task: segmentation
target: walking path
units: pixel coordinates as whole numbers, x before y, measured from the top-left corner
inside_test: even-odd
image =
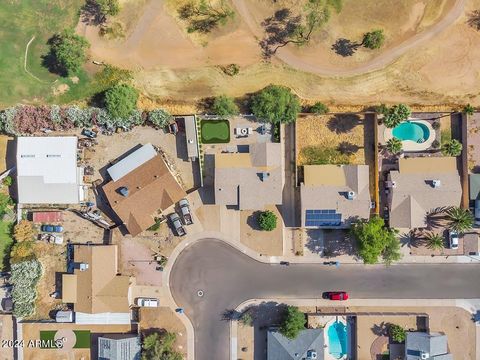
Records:
[[[457,0],[451,10],[438,22],[427,30],[417,34],[395,47],[387,50],[380,55],[365,63],[356,67],[349,69],[326,69],[307,61],[291,52],[287,47],[282,48],[276,53],[276,57],[292,67],[301,70],[325,76],[351,76],[373,71],[380,69],[391,63],[409,50],[414,48],[431,39],[446,29],[456,21],[463,13],[467,0]],[[239,15],[245,22],[256,37],[261,38],[264,36],[264,31],[254,20],[254,18],[247,7],[244,0],[231,0],[236,8]]]

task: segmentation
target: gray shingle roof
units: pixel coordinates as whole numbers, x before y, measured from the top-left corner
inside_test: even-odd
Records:
[[[453,356],[448,353],[447,336],[439,333],[429,333],[431,334],[420,332],[407,332],[405,347],[406,347],[406,360],[413,360],[432,359],[437,360],[453,360]],[[425,356],[422,358],[422,353]]]
[[[302,360],[306,359],[308,350],[316,351],[318,359],[323,359],[324,357],[323,351],[324,341],[323,329],[307,329],[301,331],[296,339],[289,340],[276,330],[269,330],[267,336],[267,360]]]
[[[112,334],[110,335],[106,335],[98,338],[98,360],[140,360],[141,350],[140,340],[138,336],[134,335]]]

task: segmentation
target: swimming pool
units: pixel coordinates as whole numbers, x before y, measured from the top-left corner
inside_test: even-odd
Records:
[[[347,327],[345,323],[344,323],[337,320],[331,324],[328,329],[327,335],[328,339],[328,345],[329,353],[336,359],[340,359],[344,358],[347,354]]]
[[[407,140],[412,141],[416,143],[424,143],[430,136],[430,131],[428,127],[424,124],[419,122],[411,121],[405,121],[394,127],[392,131],[393,136],[403,141]]]

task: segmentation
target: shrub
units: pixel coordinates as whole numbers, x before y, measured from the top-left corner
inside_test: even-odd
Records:
[[[118,0],[95,0],[98,6],[100,11],[104,16],[109,15],[114,16],[118,14],[120,10],[120,8]]]
[[[11,197],[10,196],[6,194],[0,193],[0,217],[3,217],[5,214],[7,210],[7,207],[13,205],[13,201]]]
[[[13,181],[12,177],[10,176],[6,176],[3,180],[3,185],[8,187],[12,185]]]
[[[274,85],[270,85],[260,91],[253,96],[251,108],[255,116],[260,119],[269,121],[273,123],[280,122],[290,123],[295,121],[301,108],[299,100],[297,96],[291,92],[289,88],[282,86]]]
[[[329,108],[324,104],[320,102],[316,102],[313,106],[310,107],[310,112],[313,113],[320,115],[325,114],[326,114],[329,112]]]
[[[375,107],[375,111],[379,114],[386,115],[388,114],[389,109],[385,104],[381,104]]]
[[[446,155],[455,157],[460,155],[462,151],[462,145],[458,140],[454,139],[452,139],[444,144],[442,148],[442,152]]]
[[[157,128],[162,128],[168,125],[172,119],[172,115],[165,110],[161,109],[157,109],[150,111],[148,115],[148,120],[151,124]]]
[[[395,155],[400,153],[402,150],[402,141],[397,138],[393,137],[387,141],[386,147],[387,149],[390,153]]]
[[[138,97],[138,91],[130,85],[124,84],[115,85],[105,92],[105,103],[108,113],[114,118],[126,119],[133,114],[133,112],[136,108]]]
[[[432,148],[436,149],[440,148],[440,142],[438,140],[434,140],[432,143]]]
[[[92,108],[83,109],[76,106],[72,106],[66,109],[66,118],[63,122],[63,126],[66,127],[70,126],[73,127],[88,127],[92,126]]]
[[[407,105],[403,104],[399,104],[387,109],[388,110],[383,121],[383,122],[387,127],[392,128],[396,126],[402,122],[403,121],[407,120],[410,115],[411,115],[411,111],[409,107]]]
[[[243,313],[240,318],[240,322],[245,326],[252,326],[253,324],[253,318],[250,312],[248,311],[247,311]]]
[[[282,142],[281,141],[281,130],[280,123],[277,123],[273,124],[273,142],[278,143]]]
[[[199,5],[194,1],[190,1],[178,9],[179,18],[188,22],[187,32],[190,32],[208,33],[219,26],[226,24],[228,20],[234,17],[234,13],[224,0],[219,1],[215,6],[205,0],[200,0]]]
[[[11,107],[1,111],[0,112],[0,130],[4,131],[6,134],[13,135],[18,135],[14,124],[15,124],[14,120],[16,115],[17,109],[16,107]]]
[[[173,347],[176,337],[175,333],[164,332],[160,333],[156,332],[150,335],[146,336],[143,340],[142,349],[142,360],[150,360],[154,359],[165,360],[181,360],[183,359],[182,355],[174,350]]]
[[[51,124],[51,109],[46,106],[41,106],[37,107],[29,105],[23,105],[18,107],[14,119],[14,123],[15,131],[20,134],[31,134],[40,131],[45,128],[49,128]]]
[[[240,66],[237,64],[228,64],[230,65],[222,66],[221,69],[226,75],[230,76],[234,76],[238,74],[240,70]]]
[[[436,130],[440,129],[441,125],[439,121],[436,121],[432,123],[432,127],[435,131]]]
[[[14,244],[11,251],[10,258],[10,262],[13,263],[18,263],[23,261],[30,260],[34,258],[34,247],[33,249],[34,242],[32,241],[22,241],[24,242],[19,242]]]
[[[380,48],[383,44],[385,39],[384,33],[382,29],[378,29],[370,32],[365,33],[363,37],[362,45],[370,49],[376,49]]]
[[[16,241],[19,242],[28,241],[32,241],[35,233],[32,222],[25,220],[21,220],[19,223],[14,226],[13,236]]]
[[[78,72],[87,59],[86,51],[90,46],[87,40],[83,37],[77,34],[71,29],[66,29],[63,33],[54,35],[48,42],[50,46],[50,54],[48,57],[47,64],[53,72],[56,72],[63,76],[69,76]]]
[[[238,106],[235,103],[233,98],[225,96],[226,95],[222,95],[217,97],[216,97],[213,102],[212,107],[211,109],[214,114],[221,116],[229,116],[238,114],[239,112]]]
[[[465,105],[462,111],[463,112],[468,115],[470,115],[470,116],[474,114],[475,110],[475,108],[469,104],[468,104],[466,105]]]
[[[287,306],[286,314],[282,323],[280,327],[280,333],[289,339],[294,339],[298,336],[299,332],[305,328],[306,321],[305,316],[297,307],[293,306]]]
[[[400,343],[402,343],[405,341],[406,337],[406,331],[401,326],[394,324],[390,324],[389,327],[389,334],[393,341]]]
[[[301,156],[305,159],[305,165],[319,165],[334,164],[338,165],[345,164],[350,164],[351,160],[351,157],[349,153],[342,154],[341,149],[332,147],[312,146],[302,148],[301,152]]]
[[[42,272],[41,263],[34,259],[12,264],[10,281],[13,285],[12,297],[14,305],[13,314],[17,317],[24,317],[32,315],[35,310],[35,300],[37,295],[36,286]]]
[[[133,79],[133,72],[129,70],[122,69],[111,65],[105,65],[101,71],[95,74],[95,81],[98,87],[98,91],[103,91],[117,84],[122,83],[127,83]]]
[[[265,231],[272,231],[276,228],[277,224],[277,218],[276,214],[271,211],[267,210],[260,213],[258,217],[258,224],[261,229]]]

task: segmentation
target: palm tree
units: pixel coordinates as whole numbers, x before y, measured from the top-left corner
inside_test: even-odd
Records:
[[[474,114],[475,110],[475,108],[469,104],[467,104],[467,106],[466,104],[462,110],[465,114],[470,115],[470,116]]]
[[[402,150],[402,141],[397,138],[393,137],[387,141],[386,147],[389,152],[395,155],[400,153]]]
[[[449,156],[453,156],[455,157],[460,155],[462,151],[462,143],[455,139],[452,139],[444,144],[442,150],[444,154]]]
[[[464,209],[457,207],[453,207],[447,211],[447,217],[450,223],[450,228],[458,232],[464,232],[472,228],[474,223],[474,218],[472,214],[468,209]]]
[[[430,233],[426,235],[427,245],[427,247],[432,250],[439,250],[443,249],[444,245],[444,239],[440,234],[434,233]]]

